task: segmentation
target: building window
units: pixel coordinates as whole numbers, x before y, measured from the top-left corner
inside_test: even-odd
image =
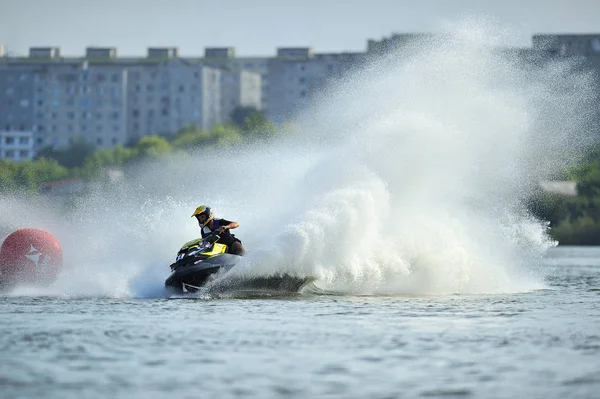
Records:
[[[8,145],[13,145],[15,142],[15,138],[11,136],[7,136],[6,138],[5,136],[5,144]]]
[[[117,144],[117,138],[113,137],[112,140],[112,144],[115,145]]]
[[[19,140],[19,144],[22,145],[27,145],[29,144],[30,138],[28,137],[20,137]]]
[[[29,156],[29,151],[25,150],[20,150],[20,158],[28,158]]]
[[[13,150],[9,150],[5,151],[5,158],[10,159],[14,159],[15,155],[15,151]]]
[[[96,140],[96,144],[98,145],[102,145],[102,138],[97,138]]]

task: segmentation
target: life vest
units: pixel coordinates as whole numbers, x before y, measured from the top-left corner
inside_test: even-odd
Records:
[[[220,226],[220,220],[218,219],[213,219],[213,221],[214,229],[212,230],[208,227],[208,223],[207,225],[203,227],[202,231],[203,235],[208,235],[212,233],[213,232],[218,230]]]

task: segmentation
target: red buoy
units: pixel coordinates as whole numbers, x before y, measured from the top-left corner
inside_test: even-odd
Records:
[[[25,228],[14,232],[6,237],[0,249],[0,282],[4,287],[22,284],[45,285],[53,282],[57,277],[62,267],[63,261],[63,255],[61,247],[57,239],[49,233],[41,229],[33,228]]]

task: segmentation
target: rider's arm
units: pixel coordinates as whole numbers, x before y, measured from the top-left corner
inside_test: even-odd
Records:
[[[225,228],[227,230],[234,229],[238,227],[239,227],[239,225],[238,223],[234,221],[230,221],[223,219],[221,219],[221,226]]]

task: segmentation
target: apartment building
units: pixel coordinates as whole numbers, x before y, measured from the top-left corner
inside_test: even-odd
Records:
[[[127,123],[130,139],[136,140],[145,135],[172,134],[186,126],[195,125],[203,129],[209,129],[222,121],[221,78],[222,70],[205,66],[197,61],[190,61],[175,57],[176,53],[172,51],[158,62],[149,62],[129,66]],[[156,55],[157,51],[151,53]]]
[[[84,58],[62,58],[59,47],[32,47],[28,57],[0,58],[0,129],[7,131],[33,131],[35,151],[48,146],[58,149],[67,147],[76,140],[83,139],[100,147],[112,147],[117,144],[129,144],[144,136],[156,134],[172,134],[184,127],[194,124],[206,130],[223,121],[221,78],[221,70],[207,67],[198,61],[179,58],[177,48],[149,48],[147,58],[117,58],[117,48],[87,47]],[[234,83],[243,88],[249,86],[257,90],[255,77],[240,73]],[[238,92],[238,101],[248,101],[245,89]]]

